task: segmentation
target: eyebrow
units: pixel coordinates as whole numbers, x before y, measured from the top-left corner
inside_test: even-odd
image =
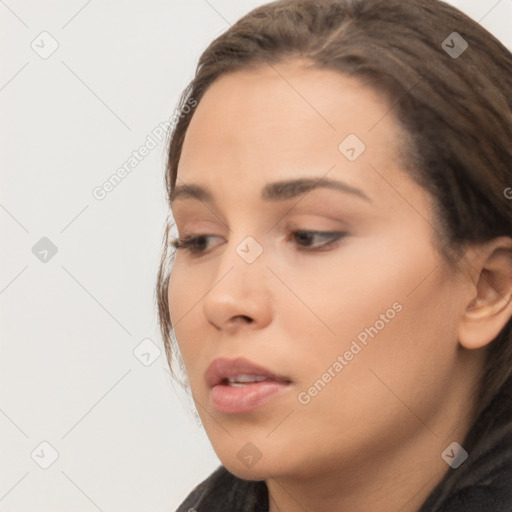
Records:
[[[269,201],[277,201],[288,200],[313,190],[321,188],[331,189],[350,194],[370,202],[372,201],[363,191],[346,183],[335,180],[329,179],[302,178],[293,180],[281,181],[270,183],[264,186],[261,193],[262,200]],[[214,198],[209,190],[197,184],[187,184],[183,185],[177,185],[171,193],[171,201],[173,204],[176,199],[194,199],[209,203],[214,203]]]

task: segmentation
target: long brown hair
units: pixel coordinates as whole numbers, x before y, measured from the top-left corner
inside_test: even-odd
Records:
[[[454,266],[463,244],[483,242],[502,235],[512,236],[512,203],[503,192],[512,184],[512,53],[480,25],[453,7],[439,0],[279,0],[254,9],[212,42],[200,57],[195,76],[178,101],[180,110],[191,100],[198,102],[211,84],[222,74],[293,57],[305,58],[317,68],[333,70],[361,79],[389,99],[390,112],[410,136],[407,152],[408,169],[413,179],[431,193],[435,200],[435,211],[441,252]],[[488,349],[488,357],[476,403],[475,414],[480,413],[493,399],[511,376],[512,360],[512,322],[510,320]],[[172,223],[169,219],[165,232],[156,289],[159,321],[168,361],[172,362],[171,325],[168,300],[168,285],[173,256],[168,244]],[[183,142],[192,115],[181,115],[169,136],[169,152],[165,179],[168,202],[175,185]]]

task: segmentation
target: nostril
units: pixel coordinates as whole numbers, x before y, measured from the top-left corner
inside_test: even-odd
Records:
[[[244,320],[248,322],[246,323],[252,323],[253,321],[253,319],[246,315],[238,315],[238,316],[234,318],[238,319],[239,318]]]

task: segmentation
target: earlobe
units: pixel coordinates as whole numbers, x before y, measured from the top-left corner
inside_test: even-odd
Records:
[[[472,295],[460,319],[458,331],[459,344],[468,349],[474,349],[483,348],[496,338],[512,316],[512,239],[505,237],[499,237],[479,248],[478,255],[469,263],[476,274],[476,282],[472,286]]]

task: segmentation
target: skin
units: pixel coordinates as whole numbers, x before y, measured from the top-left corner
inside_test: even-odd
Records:
[[[267,481],[271,511],[368,511],[377,505],[382,512],[416,512],[446,471],[451,470],[440,454],[455,440],[461,445],[472,420],[471,413],[486,348],[511,316],[510,298],[512,286],[509,238],[501,238],[480,246],[468,247],[456,273],[433,247],[434,223],[431,197],[406,174],[398,154],[408,140],[395,121],[385,100],[355,79],[332,71],[307,69],[301,60],[290,61],[224,75],[212,84],[196,108],[184,142],[176,184],[201,184],[214,195],[214,204],[193,198],[177,198],[171,207],[180,236],[211,234],[199,257],[178,249],[169,284],[170,314],[196,406],[214,450],[227,469],[242,478]],[[243,356],[293,381],[287,389],[259,408],[246,414],[223,414],[213,406],[204,373],[214,358]],[[261,200],[260,191],[268,182],[305,177],[325,177],[345,182],[363,191],[371,201],[338,190],[316,189],[293,199],[274,201]],[[307,405],[296,398],[322,376],[365,328],[371,326],[396,302],[403,307]],[[288,235],[294,229],[347,232],[347,236],[326,250],[305,252],[298,240]],[[366,144],[366,150],[352,163],[338,150],[339,143],[352,132]],[[241,258],[235,248],[249,235],[261,245],[263,252],[252,264]],[[249,468],[236,455],[248,441],[256,446],[262,458]],[[327,239],[315,238],[301,243],[321,245]]]

